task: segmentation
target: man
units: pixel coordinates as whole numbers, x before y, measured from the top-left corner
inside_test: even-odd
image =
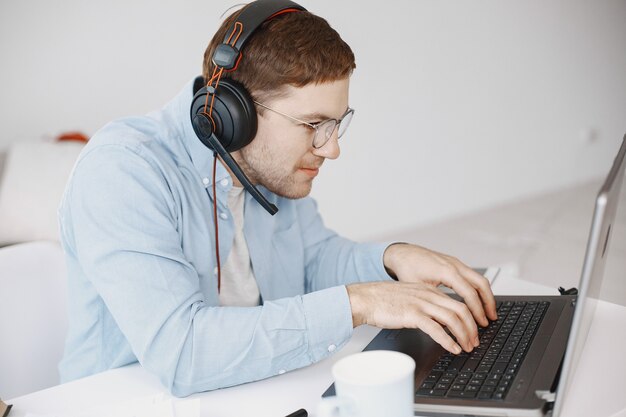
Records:
[[[95,135],[76,163],[60,209],[61,238],[67,258],[70,299],[70,326],[65,355],[59,367],[64,381],[138,361],[176,395],[182,396],[269,377],[319,361],[349,341],[353,327],[365,324],[389,328],[420,328],[451,352],[471,351],[478,343],[476,327],[496,318],[495,305],[487,280],[456,259],[410,244],[356,244],[325,228],[313,200],[307,196],[324,160],[339,157],[339,136],[344,133],[352,113],[348,105],[349,78],[355,66],[352,51],[326,21],[305,11],[286,13],[267,20],[247,41],[237,70],[224,75],[245,85],[257,105],[258,127],[253,142],[231,154],[250,179],[280,211],[272,217],[244,191],[237,177],[196,136],[189,116],[194,87],[191,83],[158,113],[111,122]],[[213,54],[240,12],[236,12],[224,22],[205,52],[203,75],[206,81],[215,73]],[[466,303],[457,302],[436,289],[440,283],[456,290]],[[447,326],[456,340],[443,330]]]

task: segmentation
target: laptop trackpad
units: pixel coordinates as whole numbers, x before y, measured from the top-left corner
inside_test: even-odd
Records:
[[[400,329],[396,330],[384,329],[365,347],[364,351],[373,350],[392,350],[402,352],[412,357],[416,363],[416,378],[422,379],[429,371],[442,354],[446,352],[441,346],[434,342],[432,338],[419,329]],[[324,392],[323,397],[335,395],[334,384]]]

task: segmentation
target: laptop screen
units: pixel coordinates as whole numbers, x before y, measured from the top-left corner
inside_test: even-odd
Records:
[[[626,284],[621,276],[626,267],[626,193],[624,179],[626,163],[626,134],[617,155],[603,185],[598,193],[581,278],[576,310],[562,368],[562,373],[557,393],[554,415],[558,416],[585,343],[596,308],[599,299],[624,304],[626,303]]]
[[[626,270],[626,180],[622,182],[621,190],[615,211],[615,217],[612,224],[608,246],[606,250],[604,276],[602,286],[600,299],[625,306],[626,306],[626,280],[624,275]]]

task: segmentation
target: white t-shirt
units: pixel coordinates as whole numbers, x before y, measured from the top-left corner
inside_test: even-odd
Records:
[[[233,186],[229,192],[228,197],[228,204],[232,214],[234,223],[234,240],[233,245],[226,261],[221,270],[221,288],[219,296],[220,305],[225,306],[258,306],[260,303],[260,293],[253,272],[248,248],[243,231],[245,191],[243,187],[237,187]]]

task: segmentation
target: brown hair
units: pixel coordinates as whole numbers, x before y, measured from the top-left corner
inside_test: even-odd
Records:
[[[242,57],[236,70],[229,72],[224,71],[222,78],[230,78],[243,84],[252,95],[255,100],[264,101],[281,96],[286,85],[301,87],[311,83],[320,83],[342,79],[348,77],[356,66],[353,52],[326,20],[308,12],[300,11],[283,14],[263,23],[248,40],[242,51]],[[206,81],[211,78],[215,66],[212,61],[214,50],[224,39],[226,33],[243,10],[238,10],[230,15],[222,24],[204,52],[203,75]]]

